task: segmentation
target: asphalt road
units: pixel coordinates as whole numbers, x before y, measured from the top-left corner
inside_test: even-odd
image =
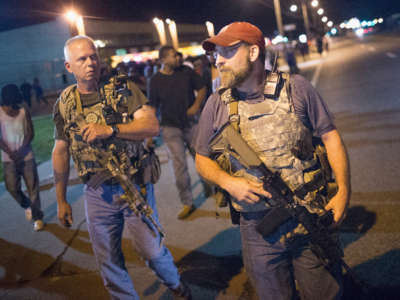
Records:
[[[302,74],[314,83],[335,117],[335,121],[346,145],[350,157],[353,193],[348,216],[342,227],[342,238],[345,248],[345,259],[354,270],[359,277],[375,287],[380,287],[374,292],[381,293],[382,300],[390,295],[396,299],[400,299],[400,189],[399,185],[400,169],[400,35],[388,34],[377,34],[360,38],[343,39],[334,43],[333,48],[328,55],[323,57],[321,63],[315,66],[302,70]]]

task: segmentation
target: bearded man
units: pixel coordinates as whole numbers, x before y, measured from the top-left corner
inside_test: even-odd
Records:
[[[203,41],[203,47],[208,53],[214,52],[221,80],[221,88],[208,99],[200,119],[198,132],[195,143],[197,170],[201,176],[223,189],[229,196],[231,208],[240,214],[240,227],[244,265],[260,299],[291,299],[295,297],[295,279],[302,299],[339,299],[342,295],[342,278],[339,264],[328,270],[312,250],[309,235],[294,217],[281,224],[273,233],[266,236],[257,231],[257,227],[267,214],[273,209],[274,197],[263,187],[262,178],[246,176],[251,171],[244,167],[235,169],[232,158],[226,149],[221,149],[224,153],[217,157],[210,141],[214,140],[227,125],[232,125],[240,134],[243,139],[270,170],[275,171],[292,191],[307,187],[302,203],[295,203],[314,213],[322,213],[330,210],[333,215],[333,226],[337,226],[343,219],[348,206],[351,192],[348,158],[343,143],[325,103],[309,82],[300,76],[265,71],[265,47],[264,36],[258,27],[246,22],[235,22],[226,26],[215,36]],[[331,199],[325,193],[325,182],[314,180],[323,172],[315,153],[312,141],[313,135],[321,138],[326,150],[329,164],[334,173],[338,188],[337,192]],[[270,92],[271,77],[276,87],[275,92]]]

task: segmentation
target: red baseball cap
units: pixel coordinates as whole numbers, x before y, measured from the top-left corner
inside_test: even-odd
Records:
[[[265,40],[263,34],[259,28],[247,22],[234,22],[224,27],[220,30],[218,34],[203,41],[202,46],[206,51],[214,51],[216,45],[225,47],[230,46],[242,41],[252,44],[258,45],[262,53],[265,53]]]

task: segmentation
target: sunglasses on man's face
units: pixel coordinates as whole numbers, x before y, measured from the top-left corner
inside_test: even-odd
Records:
[[[245,43],[242,42],[240,42],[236,44],[231,46],[225,47],[219,46],[217,45],[214,52],[212,52],[212,56],[213,55],[215,60],[216,60],[218,55],[220,55],[223,57],[228,59],[234,56],[240,47]]]

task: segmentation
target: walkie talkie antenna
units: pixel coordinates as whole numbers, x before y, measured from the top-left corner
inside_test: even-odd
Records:
[[[274,56],[272,68],[271,72],[276,72],[277,70],[277,63],[279,56],[279,51],[275,51],[275,55]]]

